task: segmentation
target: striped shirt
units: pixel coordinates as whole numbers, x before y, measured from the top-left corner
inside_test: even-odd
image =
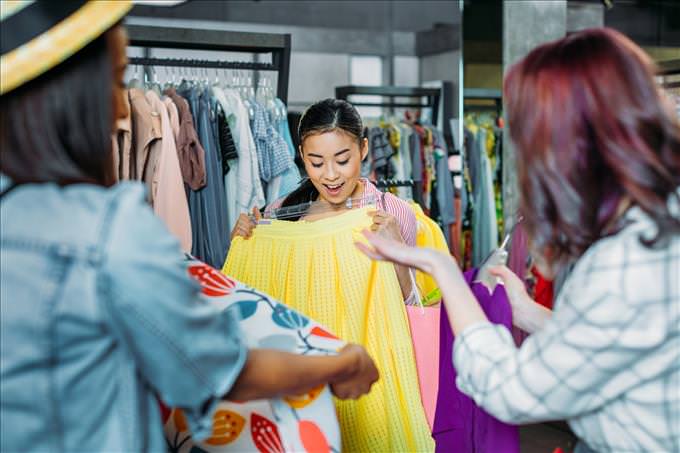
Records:
[[[410,246],[416,246],[417,221],[413,211],[407,202],[388,192],[381,192],[376,186],[366,179],[360,180],[364,185],[364,192],[361,207],[367,205],[372,199],[376,200],[375,205],[380,209],[394,216],[399,223],[401,235],[404,242]]]

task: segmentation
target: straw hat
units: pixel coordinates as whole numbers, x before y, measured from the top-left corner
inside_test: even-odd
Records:
[[[102,0],[92,1],[55,0],[21,1],[0,0],[0,94],[4,94],[41,75],[65,60],[91,42],[116,23],[132,8],[132,2],[125,0],[106,1]]]

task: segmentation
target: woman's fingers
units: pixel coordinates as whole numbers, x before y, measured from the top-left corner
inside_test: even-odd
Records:
[[[523,289],[524,284],[518,276],[511,270],[508,267],[501,265],[497,266],[489,267],[489,273],[492,275],[500,278],[506,286],[515,285],[519,284]]]
[[[236,234],[246,239],[248,239],[252,234],[254,227],[253,223],[251,221],[248,217],[245,217],[238,220],[236,227]]]
[[[377,235],[368,231],[362,232],[366,237],[373,248],[371,250],[368,246],[361,247],[357,244],[361,251],[374,259],[390,261],[405,265],[418,267],[417,261],[421,252],[418,248],[407,246],[397,241]],[[370,253],[365,252],[369,249]]]
[[[505,266],[500,265],[498,266],[493,266],[488,269],[490,274],[494,276],[499,277],[505,281],[506,280],[512,277],[510,275],[514,275],[510,269]]]
[[[377,252],[372,248],[362,243],[356,242],[355,245],[361,252],[365,254],[370,258],[374,260],[382,261],[386,258]]]
[[[370,246],[364,245],[363,247],[357,244],[360,250],[374,259],[388,261],[410,267],[416,268],[427,273],[432,273],[437,267],[443,263],[448,263],[450,256],[434,250],[427,248],[412,247],[394,239],[386,238],[381,235],[364,230],[363,234],[366,236]]]
[[[390,217],[391,216],[388,212],[379,210],[372,210],[367,212],[368,216],[372,218],[374,220],[372,221],[380,220],[384,220]]]
[[[237,236],[240,236],[246,239],[253,235],[252,234],[253,229],[255,228],[260,217],[259,210],[258,212],[256,207],[253,211],[253,216],[255,217],[255,221],[250,217],[244,213],[240,214],[232,232],[232,239]]]

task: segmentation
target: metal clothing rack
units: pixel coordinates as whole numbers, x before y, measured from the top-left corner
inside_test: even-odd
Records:
[[[335,98],[349,101],[355,106],[366,106],[396,108],[430,108],[432,112],[432,123],[437,124],[441,94],[441,89],[437,88],[408,87],[402,86],[361,86],[352,85],[348,86],[340,86],[335,88]],[[349,99],[350,96],[365,96],[367,95],[380,96],[390,98],[389,102],[370,102],[354,101]],[[421,98],[420,102],[395,102],[393,98]],[[425,103],[421,101],[425,97]]]
[[[410,187],[415,189],[415,181],[412,179],[403,180],[391,179],[380,179],[372,183],[378,188],[383,188],[404,187]]]
[[[463,89],[463,100],[484,100],[493,101],[493,105],[478,105],[470,106],[469,108],[474,110],[489,109],[496,112],[499,116],[502,111],[502,94],[501,90],[472,88]]]
[[[401,180],[395,179],[379,179],[375,181],[372,181],[375,186],[382,191],[384,191],[390,188],[401,187],[409,187],[412,189],[413,201],[421,205],[422,205],[422,198],[418,189],[418,182],[412,179]]]
[[[680,75],[680,59],[674,59],[661,62],[658,64],[659,68],[658,75],[663,79],[669,78],[674,80],[662,80],[661,84],[663,88],[668,89],[675,89],[680,88],[680,77],[671,77]]]
[[[264,54],[271,54],[271,63],[255,62],[241,62],[218,60],[155,58],[148,56],[129,58],[129,63],[134,65],[229,69],[277,72],[277,97],[287,104],[291,46],[291,34],[281,34],[259,33],[199,29],[127,25],[130,46],[149,48],[159,48],[224,51],[254,54],[258,56]]]

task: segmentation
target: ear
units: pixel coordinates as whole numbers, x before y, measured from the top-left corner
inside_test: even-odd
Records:
[[[298,151],[301,159],[304,161],[304,156],[303,151],[301,145],[298,146]]]
[[[368,152],[368,140],[367,138],[363,138],[360,145],[361,159],[362,161],[366,159]]]

